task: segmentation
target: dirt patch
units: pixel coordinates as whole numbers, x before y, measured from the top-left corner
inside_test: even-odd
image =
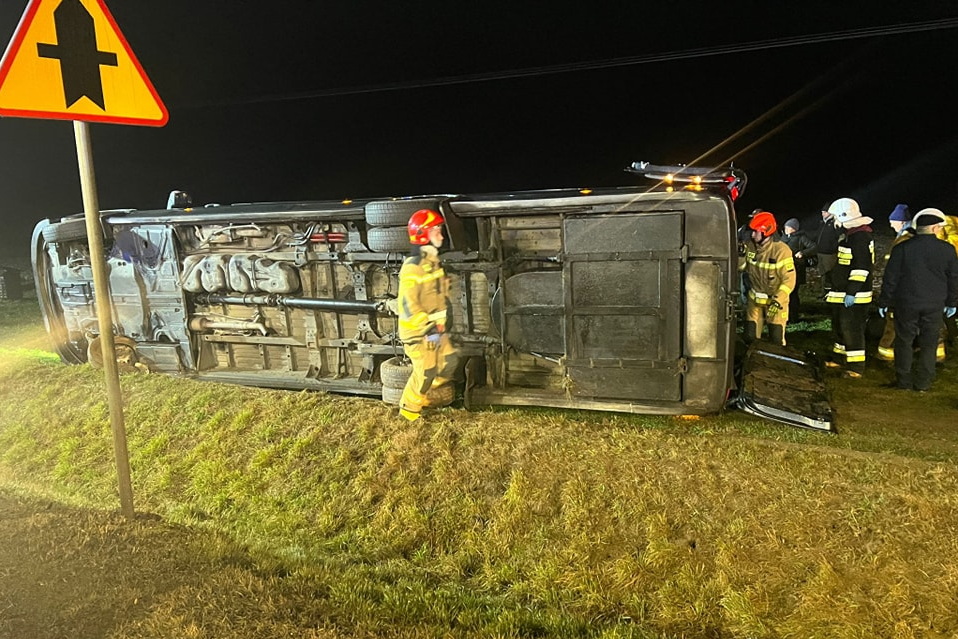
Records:
[[[0,639],[177,637],[338,637],[340,633],[326,625],[329,619],[315,607],[322,601],[307,589],[292,591],[277,576],[258,574],[241,550],[224,546],[225,541],[191,529],[170,525],[153,516],[141,515],[130,521],[114,513],[73,509],[55,503],[29,500],[0,490]]]

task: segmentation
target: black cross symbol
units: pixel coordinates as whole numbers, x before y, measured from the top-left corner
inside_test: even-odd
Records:
[[[94,19],[79,0],[63,0],[54,12],[54,20],[58,44],[37,43],[39,57],[59,60],[66,104],[67,109],[82,97],[86,96],[102,109],[106,111],[99,66],[118,66],[116,53],[99,51],[97,46]]]

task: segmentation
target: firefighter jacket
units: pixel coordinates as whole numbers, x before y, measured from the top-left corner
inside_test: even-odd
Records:
[[[917,234],[914,238],[894,247],[885,273],[879,303],[882,307],[930,310],[958,305],[958,255],[952,246],[930,234]]]
[[[399,279],[398,309],[399,313],[399,337],[404,342],[411,342],[419,340],[429,333],[444,331],[447,322],[449,283],[435,248],[427,245],[421,248],[419,254],[406,258],[400,270]]]
[[[796,286],[796,276],[792,251],[784,242],[772,239],[762,245],[757,245],[750,240],[746,245],[746,253],[740,267],[746,274],[749,282],[748,298],[755,304],[765,306],[776,300],[782,308],[787,308],[789,296]]]
[[[872,300],[874,253],[874,244],[871,227],[866,224],[855,228],[848,229],[839,244],[836,265],[830,273],[832,286],[826,296],[826,303],[844,304],[845,295],[854,295],[856,304],[869,304]]]
[[[958,253],[958,216],[946,216],[946,221],[941,233],[938,237],[952,245]]]

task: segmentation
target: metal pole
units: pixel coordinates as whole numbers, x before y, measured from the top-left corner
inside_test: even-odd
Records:
[[[74,127],[87,233],[95,290],[95,304],[97,309],[101,348],[107,390],[122,513],[130,519],[134,514],[129,459],[123,411],[123,404],[115,353],[115,346],[108,277],[102,237],[99,209],[88,123],[74,120]]]

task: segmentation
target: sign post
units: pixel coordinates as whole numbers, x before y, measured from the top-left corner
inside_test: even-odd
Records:
[[[122,514],[132,518],[134,511],[130,467],[123,409],[123,402],[115,353],[112,312],[109,290],[109,282],[104,251],[88,123],[74,120],[74,129],[88,241],[90,250],[103,363],[107,391]]]
[[[102,0],[31,0],[0,64],[0,116],[73,120],[87,235],[94,281],[95,297],[122,511],[127,518],[134,515],[130,468],[121,392],[116,358],[109,278],[104,249],[88,122],[162,126],[169,120],[166,109]]]

